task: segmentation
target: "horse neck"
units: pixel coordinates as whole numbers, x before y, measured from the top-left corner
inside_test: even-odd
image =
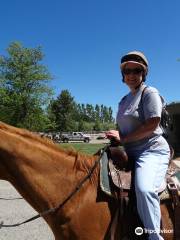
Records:
[[[61,151],[40,142],[20,136],[17,134],[6,131],[0,131],[0,156],[1,168],[0,173],[4,179],[10,181],[12,184],[29,203],[38,211],[42,211],[45,209],[55,206],[65,198],[72,190],[84,173],[80,170],[74,171],[76,155],[66,153],[68,152]]]

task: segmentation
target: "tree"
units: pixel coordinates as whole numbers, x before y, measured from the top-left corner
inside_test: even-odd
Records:
[[[112,115],[112,111],[111,107],[107,107],[103,105],[99,106],[97,103],[95,107],[91,104],[80,104],[75,102],[74,97],[73,98],[68,90],[62,90],[57,99],[51,101],[50,105],[49,106],[49,117],[51,120],[51,122],[55,123],[57,132],[58,131],[64,132],[73,131],[91,131],[95,130],[98,131],[107,130],[113,128],[114,124],[114,119]]]
[[[100,106],[97,104],[96,103],[95,110],[95,119],[96,121],[100,121]]]
[[[93,122],[94,120],[94,108],[92,104],[86,104],[86,112],[88,119],[89,122]]]
[[[8,123],[16,126],[23,127],[27,128],[31,130],[36,130],[41,129],[41,125],[44,125],[44,120],[46,117],[43,110],[53,92],[51,88],[47,85],[52,78],[52,77],[45,66],[39,62],[45,57],[42,52],[41,47],[33,48],[29,48],[23,47],[21,43],[17,42],[12,42],[7,50],[8,56],[0,56],[0,119]]]
[[[113,111],[111,107],[108,108],[109,120],[107,120],[111,123],[114,123],[115,121],[113,117]]]
[[[56,100],[52,100],[50,106],[52,112],[55,118],[56,125],[58,130],[62,132],[70,131],[74,131],[74,128],[77,128],[75,119],[76,109],[74,99],[71,95],[68,90],[63,90],[57,98]]]

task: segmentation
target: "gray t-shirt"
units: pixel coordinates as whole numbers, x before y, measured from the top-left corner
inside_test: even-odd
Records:
[[[131,92],[127,95],[120,101],[116,120],[118,125],[121,136],[125,136],[137,129],[141,125],[149,118],[157,117],[161,117],[162,108],[164,103],[163,103],[161,98],[157,89],[152,87],[147,87],[144,92],[141,100],[142,91],[146,86],[143,84],[136,94],[134,96]],[[167,146],[166,140],[162,137],[162,130],[159,125],[152,134],[152,135],[148,137],[138,141],[129,143],[125,145],[126,149],[133,152],[133,151],[140,152],[145,150],[159,148],[164,146],[164,143]]]

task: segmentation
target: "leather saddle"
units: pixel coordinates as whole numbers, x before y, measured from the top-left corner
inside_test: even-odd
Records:
[[[109,161],[108,160],[109,174],[114,184],[114,185],[122,190],[130,190],[131,186],[131,176],[132,166],[129,162],[128,157],[123,147],[109,147],[108,157]]]
[[[132,187],[133,182],[132,181],[132,172],[134,169],[134,161],[129,159],[123,146],[110,146],[108,149],[107,153],[108,161],[109,177],[115,186],[123,192],[127,192],[128,193]],[[170,195],[168,190],[169,183],[174,182],[174,175],[177,171],[172,164],[169,168],[167,172],[167,174],[164,180],[158,190],[159,195],[161,200],[164,200],[170,198]],[[180,194],[180,185],[176,184]]]

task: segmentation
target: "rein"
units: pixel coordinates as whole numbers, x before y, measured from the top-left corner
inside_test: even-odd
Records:
[[[14,200],[24,199],[22,197],[8,198],[4,198],[0,197],[0,200],[11,200],[9,201]]]
[[[5,225],[3,221],[0,222],[0,228],[5,227],[16,227],[32,221],[36,219],[47,215],[56,212],[58,210],[59,210],[75,195],[81,188],[85,182],[89,179],[99,163],[101,158],[103,154],[107,149],[109,147],[108,143],[105,147],[100,150],[101,151],[100,154],[99,158],[95,161],[93,166],[92,167],[89,171],[89,172],[81,181],[75,188],[64,200],[64,201],[57,206],[53,208],[51,208],[40,213],[22,222],[10,225],[6,224]]]

